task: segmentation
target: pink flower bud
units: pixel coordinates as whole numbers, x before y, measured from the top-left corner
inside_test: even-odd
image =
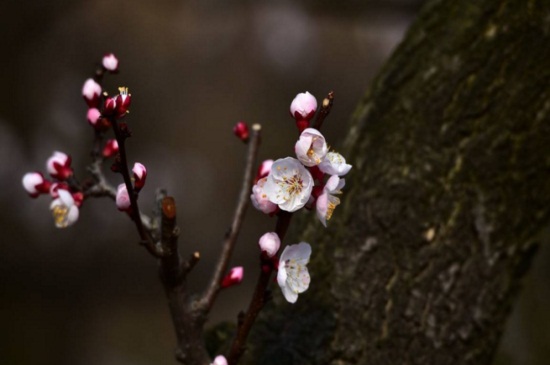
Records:
[[[107,53],[109,54],[105,54],[102,60],[102,64],[103,68],[104,68],[112,73],[114,73],[118,71],[118,65],[119,61],[113,53]]]
[[[308,121],[312,118],[316,111],[317,107],[317,103],[316,99],[313,95],[308,92],[297,94],[293,100],[290,106],[290,110],[291,116],[297,120],[304,120]]]
[[[128,93],[128,88],[126,87],[119,87],[119,94],[116,98],[116,114],[117,118],[121,118],[123,117],[129,112],[129,108],[131,103],[131,94]]]
[[[22,180],[22,184],[24,188],[31,197],[35,198],[42,193],[48,193],[50,188],[51,184],[48,180],[45,180],[42,174],[38,172],[32,172],[24,175]]]
[[[261,251],[266,253],[268,257],[272,257],[276,254],[280,247],[281,242],[277,233],[273,232],[268,232],[261,236],[260,241],[259,239],[259,244]]]
[[[112,157],[118,153],[119,149],[118,142],[114,139],[110,139],[108,140],[107,140],[102,152],[102,154],[105,158],[109,158]]]
[[[55,151],[53,155],[48,159],[46,165],[48,173],[54,178],[61,180],[65,180],[73,174],[72,168],[70,167],[71,163],[71,157],[66,154],[61,152]]]
[[[91,126],[96,127],[99,119],[100,119],[101,115],[100,111],[96,108],[89,108],[87,114],[87,119],[89,123]]]
[[[272,214],[276,212],[278,208],[277,204],[274,203],[269,200],[266,193],[264,191],[264,186],[266,182],[267,178],[261,178],[252,188],[252,193],[250,197],[253,205],[256,209],[261,211],[266,214]]]
[[[244,271],[243,267],[238,266],[240,267],[235,267],[231,269],[229,273],[223,278],[221,284],[221,288],[226,288],[231,286],[236,285],[241,283],[243,279]]]
[[[99,104],[99,98],[101,94],[102,90],[101,86],[91,78],[86,80],[83,86],[82,90],[82,94],[86,102],[90,108],[97,107]]]
[[[227,359],[222,355],[218,355],[214,360],[212,364],[210,365],[228,365]]]
[[[271,159],[267,159],[269,160],[264,160],[261,164],[258,170],[256,177],[256,182],[261,179],[268,176],[271,170],[274,161]]]
[[[249,137],[249,129],[247,124],[243,121],[239,121],[234,127],[233,130],[234,134],[242,141],[246,143],[248,141]]]
[[[117,104],[116,97],[109,97],[105,100],[104,105],[103,114],[106,115],[110,116],[114,114],[117,108]]]
[[[55,199],[59,197],[59,190],[69,190],[69,187],[67,183],[63,182],[56,182],[51,184],[49,191],[50,196]]]
[[[140,191],[143,187],[145,183],[147,175],[147,172],[146,167],[142,164],[138,162],[136,162],[133,167],[132,170],[134,178],[134,187],[136,191]]]
[[[121,211],[125,211],[130,209],[131,204],[128,192],[125,184],[123,183],[118,186],[116,196],[116,204],[117,208]]]
[[[80,208],[84,200],[84,195],[82,192],[78,191],[78,192],[72,194],[74,201],[76,206]]]

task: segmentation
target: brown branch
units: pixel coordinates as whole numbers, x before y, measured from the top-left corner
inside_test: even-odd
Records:
[[[236,335],[233,341],[229,355],[227,359],[229,365],[236,365],[244,352],[247,337],[257,317],[264,305],[266,301],[267,288],[270,282],[270,278],[273,271],[273,260],[262,257],[261,261],[262,267],[257,282],[252,299],[246,312],[239,320],[239,324]],[[284,211],[280,211],[278,217],[275,230],[282,242],[290,224],[292,213]]]
[[[221,279],[225,273],[241,227],[245,212],[249,202],[254,174],[254,168],[260,142],[261,128],[259,124],[252,125],[252,134],[248,144],[247,160],[238,203],[234,213],[232,224],[228,232],[226,233],[221,252],[215,271],[208,288],[200,302],[201,309],[206,313],[210,310],[216,297],[219,292]]]
[[[328,97],[324,98],[320,109],[318,114],[317,114],[315,122],[313,126],[314,129],[320,130],[321,127],[324,120],[328,115],[330,112],[332,108],[334,97],[334,92],[330,91],[327,96]]]

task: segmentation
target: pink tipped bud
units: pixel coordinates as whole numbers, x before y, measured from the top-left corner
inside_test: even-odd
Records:
[[[32,172],[24,175],[22,180],[22,184],[24,188],[30,196],[34,198],[41,194],[48,193],[50,188],[51,184],[48,180],[44,179],[43,175],[38,172]]]
[[[69,189],[69,187],[67,183],[63,182],[55,182],[57,183],[52,183],[50,186],[49,193],[52,198],[54,198],[54,199],[59,197],[59,190],[64,190],[68,191]]]
[[[81,191],[72,194],[76,206],[80,208],[81,207],[84,200],[84,195]]]
[[[102,90],[101,86],[91,78],[86,80],[83,86],[82,90],[82,94],[86,102],[90,108],[98,107],[99,103],[99,98],[101,94]]]
[[[119,149],[118,142],[114,139],[110,139],[108,140],[107,140],[102,152],[102,154],[105,158],[109,158],[112,157],[118,153]]]
[[[100,111],[96,108],[90,108],[87,113],[87,119],[89,124],[95,128],[96,127],[101,116],[101,115]]]
[[[239,121],[234,127],[233,130],[234,134],[242,141],[246,143],[248,141],[249,137],[249,129],[247,124],[243,121]]]
[[[104,69],[109,71],[112,73],[114,73],[118,71],[118,65],[119,61],[113,53],[107,53],[109,54],[105,54],[102,60],[102,65]]]
[[[221,288],[226,288],[231,286],[236,285],[241,283],[243,279],[244,271],[243,267],[235,267],[230,270],[230,271],[222,280],[221,284]]]
[[[280,247],[281,243],[278,235],[274,232],[268,232],[263,235],[259,240],[259,244],[261,251],[266,253],[268,257],[273,257],[278,251]]]
[[[136,191],[140,191],[143,187],[145,184],[147,173],[146,167],[142,164],[138,162],[136,162],[133,167],[132,170],[134,178],[134,187]]]
[[[131,205],[131,204],[128,192],[125,184],[123,183],[118,186],[116,196],[116,205],[119,211],[125,211],[129,209]]]
[[[66,154],[61,152],[55,151],[53,155],[48,159],[46,165],[48,173],[54,178],[61,180],[65,180],[73,174],[72,168],[70,167],[71,163],[71,157]]]
[[[106,115],[110,116],[114,114],[117,108],[117,104],[116,97],[109,97],[105,100],[104,105],[103,114]]]
[[[128,88],[126,87],[119,87],[119,94],[116,98],[116,114],[117,118],[121,118],[123,117],[129,112],[129,108],[131,103],[131,94],[128,93]]]
[[[259,167],[256,177],[256,182],[261,179],[268,176],[271,170],[274,161],[271,159],[267,159],[269,160],[264,160]]]
[[[315,113],[317,108],[317,103],[316,99],[313,95],[308,92],[297,94],[293,100],[290,106],[290,110],[291,116],[297,120],[295,121],[304,120],[309,121]]]
[[[228,365],[227,359],[222,355],[218,355],[214,360],[212,364],[210,365]]]

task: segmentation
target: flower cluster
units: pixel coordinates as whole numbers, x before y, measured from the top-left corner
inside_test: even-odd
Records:
[[[54,219],[55,225],[60,228],[64,228],[73,224],[78,220],[80,208],[84,200],[95,193],[99,196],[110,196],[115,200],[117,208],[122,211],[131,211],[131,201],[126,184],[120,184],[117,189],[110,188],[98,170],[90,167],[88,169],[95,172],[90,182],[81,183],[75,178],[71,163],[71,157],[65,153],[56,151],[46,162],[46,169],[52,180],[47,180],[41,172],[31,172],[24,175],[22,182],[24,188],[32,198],[41,195],[50,195],[53,200],[50,206]],[[105,55],[102,60],[101,69],[96,72],[96,77],[85,80],[82,90],[82,95],[88,107],[86,118],[95,131],[96,145],[93,153],[96,165],[108,158],[115,157],[119,154],[119,140],[127,137],[128,133],[119,133],[118,139],[109,139],[103,142],[103,136],[109,127],[117,128],[121,131],[127,131],[127,126],[117,126],[116,122],[128,113],[131,100],[131,96],[125,87],[119,88],[119,94],[111,97],[107,96],[99,82],[105,72],[114,73],[118,72],[118,60],[114,54],[110,53]],[[145,166],[140,163],[135,163],[132,170],[133,176],[133,190],[136,195],[144,186],[147,174]],[[118,172],[126,166],[118,166],[116,162],[111,169]]]
[[[311,209],[315,208],[319,220],[326,227],[335,209],[340,203],[339,196],[346,182],[342,177],[350,171],[351,167],[342,155],[329,149],[324,137],[318,129],[311,127],[310,123],[317,110],[317,102],[314,96],[307,92],[296,95],[290,106],[290,114],[295,120],[300,133],[294,148],[296,156],[264,161],[260,167],[252,190],[251,199],[253,206],[265,214],[274,215],[280,211],[295,212],[302,208]],[[293,303],[297,300],[298,294],[304,292],[309,287],[310,277],[306,266],[311,254],[311,246],[304,242],[294,245],[290,245],[285,248],[277,264],[278,270],[277,281],[286,300]],[[280,246],[280,240],[276,233],[270,232],[261,237],[259,243],[263,255],[269,258],[275,258]]]
[[[274,214],[279,209],[289,212],[294,212],[304,207],[311,208],[315,206],[318,218],[325,227],[336,206],[340,204],[338,196],[345,184],[345,179],[341,178],[349,172],[351,168],[342,155],[336,152],[329,152],[325,137],[316,129],[308,127],[302,130],[298,140],[295,145],[296,158],[288,157],[274,161],[268,160],[263,163],[252,191],[251,199],[255,208],[267,214]],[[312,95],[308,93],[298,94],[291,104],[291,114],[296,118],[300,128],[313,117],[317,103]]]
[[[79,216],[79,208],[82,204],[84,196],[78,189],[75,189],[73,179],[73,170],[71,167],[71,157],[62,152],[57,151],[52,154],[46,162],[46,168],[52,180],[48,180],[41,172],[31,172],[27,173],[23,176],[22,183],[23,187],[31,197],[35,198],[41,195],[48,195],[53,199],[50,205],[50,209],[53,215],[55,224],[58,228],[64,228],[69,226],[76,222]]]

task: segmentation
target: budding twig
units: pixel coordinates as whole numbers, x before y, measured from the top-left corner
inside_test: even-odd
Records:
[[[251,329],[259,313],[263,307],[266,301],[267,288],[270,282],[271,275],[274,269],[271,260],[262,263],[262,266],[252,298],[248,308],[244,316],[239,315],[239,324],[236,335],[233,341],[229,355],[227,359],[229,365],[236,365],[244,352],[246,340]],[[278,217],[275,231],[282,242],[288,229],[292,215],[293,214],[282,210],[278,213]]]
[[[225,237],[223,244],[221,253],[212,278],[208,288],[201,300],[200,305],[205,312],[209,311],[220,289],[220,285],[222,278],[225,273],[240,230],[246,209],[250,200],[250,194],[252,186],[252,182],[254,177],[254,168],[259,146],[261,133],[261,126],[255,123],[252,127],[251,138],[248,143],[247,161],[238,202],[237,206],[235,210],[231,226]]]
[[[119,126],[116,118],[112,117],[110,120],[112,124],[115,136],[119,146],[119,154],[120,158],[119,165],[119,171],[122,175],[127,189],[130,201],[131,211],[130,210],[131,217],[135,224],[142,243],[153,256],[160,258],[164,256],[162,248],[156,245],[151,236],[151,233],[146,230],[142,220],[141,215],[137,201],[137,193],[134,188],[131,179],[126,155],[125,142],[126,138]]]
[[[324,120],[328,115],[330,112],[332,108],[334,97],[334,92],[330,91],[327,96],[323,99],[321,107],[316,117],[315,124],[314,122],[313,128],[320,130],[321,127]]]

